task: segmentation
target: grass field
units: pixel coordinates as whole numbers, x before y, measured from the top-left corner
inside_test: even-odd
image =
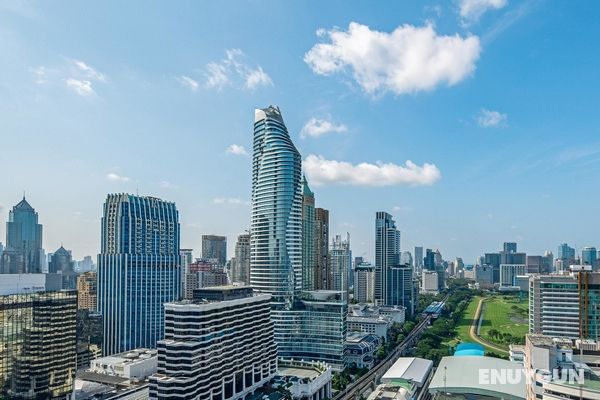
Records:
[[[524,340],[525,335],[528,331],[528,301],[526,296],[521,299],[515,295],[496,295],[485,300],[485,307],[483,313],[483,319],[480,334],[481,337],[502,347],[508,349],[508,344],[497,337],[491,337],[490,332],[493,328],[501,334],[509,334],[514,337]]]
[[[457,341],[466,342],[473,342],[469,335],[469,330],[480,299],[480,296],[474,296],[471,300],[464,314],[459,323],[456,327],[457,333]]]

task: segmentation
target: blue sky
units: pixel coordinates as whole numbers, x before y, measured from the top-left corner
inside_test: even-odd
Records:
[[[1,220],[6,220],[9,207],[18,202],[24,189],[43,222],[45,247],[52,252],[63,242],[77,258],[98,252],[102,204],[108,192],[137,192],[175,201],[180,211],[183,246],[200,250],[200,236],[206,233],[227,234],[232,251],[236,236],[250,225],[250,156],[254,108],[279,104],[291,135],[303,156],[318,206],[331,209],[331,234],[351,232],[354,255],[366,254],[372,260],[375,211],[385,210],[393,214],[401,231],[403,251],[418,245],[440,249],[447,260],[460,255],[471,263],[478,254],[500,248],[503,241],[516,240],[527,253],[541,253],[565,241],[575,246],[598,245],[597,178],[600,168],[598,40],[600,27],[595,20],[599,7],[595,2],[488,0],[459,0],[451,2],[404,1],[206,2],[0,2],[0,114]]]

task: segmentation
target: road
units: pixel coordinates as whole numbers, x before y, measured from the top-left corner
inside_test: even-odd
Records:
[[[383,360],[375,366],[368,372],[353,383],[346,387],[346,389],[337,393],[332,400],[352,400],[358,394],[362,393],[370,385],[374,378],[379,379],[393,364],[401,355],[406,348],[416,336],[420,336],[423,331],[427,328],[433,316],[429,315],[419,322],[401,343]],[[443,301],[447,301],[449,295],[446,295]]]
[[[499,352],[501,354],[509,354],[506,350],[484,339],[477,335],[477,328],[481,313],[483,305],[484,298],[480,299],[469,330],[469,335],[472,340],[484,346],[492,349]]]

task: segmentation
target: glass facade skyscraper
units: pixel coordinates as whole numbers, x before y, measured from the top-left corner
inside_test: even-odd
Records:
[[[271,295],[271,317],[274,323],[274,337],[277,344],[279,357],[329,362],[334,369],[341,370],[344,365],[344,346],[346,331],[347,304],[342,291],[302,291],[302,235],[302,210],[303,198],[301,168],[301,157],[291,140],[283,121],[280,110],[275,106],[255,111],[252,187],[251,263],[250,282],[256,292]]]
[[[295,296],[302,289],[302,210],[301,157],[290,138],[279,108],[271,106],[265,109],[255,110],[253,158],[251,245],[251,268],[250,281],[256,292],[271,294],[273,303],[283,309],[291,307]]]
[[[227,241],[225,236],[209,235],[202,235],[202,258],[206,260],[214,260],[218,265],[222,267],[226,265],[227,255]]]
[[[385,212],[377,212],[375,225],[376,229],[375,241],[376,245],[375,260],[375,271],[376,275],[375,298],[378,303],[384,303],[386,298],[387,284],[387,273],[389,267],[398,265],[400,261],[400,231],[396,229],[395,221],[391,215]]]
[[[164,308],[163,303],[178,300],[181,292],[180,239],[180,230],[176,204],[152,197],[143,197],[126,194],[109,194],[104,205],[104,214],[102,220],[102,232],[101,253],[98,257],[98,311],[103,315],[104,333],[103,353],[107,355],[123,352],[136,348],[155,348],[157,341],[164,337]]]
[[[73,290],[63,290],[59,291],[46,291],[0,295],[0,398],[15,399],[69,399],[73,390],[76,368],[76,359],[77,353],[76,338],[77,292]],[[28,274],[22,276],[24,282],[34,277]]]
[[[314,194],[310,189],[304,176],[303,181],[302,223],[302,286],[303,290],[315,290],[316,286],[316,278],[315,274],[317,258],[316,251],[316,239],[315,235],[316,231],[315,198]]]
[[[6,247],[2,255],[1,270],[2,273],[38,273],[42,272],[42,225],[38,223],[38,214],[23,196],[23,198],[9,213],[9,219],[6,225]]]

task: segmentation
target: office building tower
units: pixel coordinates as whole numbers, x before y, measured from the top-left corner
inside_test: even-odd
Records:
[[[315,249],[316,254],[315,271],[315,290],[325,290],[331,288],[332,277],[329,253],[329,211],[322,208],[315,208],[315,215],[316,219],[315,228],[315,238],[316,242]]]
[[[77,289],[77,274],[74,269],[74,263],[72,259],[71,252],[67,250],[62,246],[53,253],[52,254],[48,266],[48,273],[62,274],[63,285],[63,289]]]
[[[86,309],[94,312],[97,308],[97,273],[93,271],[88,271],[83,273],[77,277],[78,305],[78,309]]]
[[[438,272],[429,270],[424,268],[421,278],[421,288],[423,292],[428,293],[439,293],[439,289],[440,289],[439,285]]]
[[[278,357],[285,359],[295,359],[325,362],[331,366],[334,371],[342,371],[345,366],[345,360],[344,349],[346,337],[348,307],[342,291],[305,291],[301,298],[297,299],[295,306],[286,312],[279,312],[275,322],[275,338],[278,348]]]
[[[583,265],[587,265],[594,266],[596,262],[597,258],[597,251],[595,247],[584,247],[582,250],[581,260],[581,264]]]
[[[558,250],[557,259],[562,261],[563,263],[568,264],[572,264],[575,259],[575,249],[571,247],[568,244],[564,243],[558,246]]]
[[[503,247],[503,251],[509,253],[516,253],[517,251],[517,243],[515,242],[504,242]]]
[[[412,255],[409,251],[405,251],[401,253],[400,260],[400,264],[410,266],[412,269],[413,265],[413,260]]]
[[[547,274],[554,272],[554,257],[552,252],[550,251],[546,251],[544,252],[543,261],[543,272]]]
[[[526,258],[526,268],[525,270],[527,274],[536,274],[543,273],[544,265],[544,257],[542,256],[529,256],[529,254]]]
[[[346,297],[345,296],[346,301],[349,288],[349,282],[352,265],[352,253],[350,247],[350,235],[347,233],[346,240],[342,239],[341,235],[336,235],[332,242],[330,250],[330,255],[332,275],[332,285],[331,290],[342,291]]]
[[[376,279],[375,297],[377,301],[381,303],[385,302],[387,283],[387,268],[398,265],[400,260],[400,231],[396,229],[395,221],[391,215],[385,212],[377,212],[375,223],[375,257]]]
[[[24,198],[9,211],[9,218],[6,224],[6,246],[2,254],[2,273],[14,274],[17,273],[38,273],[42,272],[43,261],[42,258],[42,225],[38,223],[38,214]]]
[[[77,294],[76,290],[61,290],[62,283],[59,276],[40,274],[6,274],[0,280],[0,351],[0,398],[15,399],[67,399],[73,391],[76,367],[76,328]]]
[[[526,264],[500,264],[500,286],[517,286],[515,280],[517,276],[525,275],[526,271]]]
[[[600,340],[600,273],[592,272],[589,266],[582,266],[568,274],[560,275],[534,275],[529,278],[529,332],[559,337],[568,337],[574,339],[582,338]]]
[[[180,228],[175,203],[167,202],[157,198],[137,196],[126,194],[109,194],[104,205],[104,211],[101,223],[102,230],[101,251],[98,257],[98,311],[103,315],[104,333],[103,355],[107,356],[137,348],[154,348],[158,340],[162,339],[164,332],[164,312],[163,303],[180,299],[181,294],[180,237]]]
[[[392,266],[388,268],[387,277],[386,295],[385,304],[389,306],[403,306],[406,310],[406,314],[410,316],[414,314],[416,305],[415,303],[413,283],[413,270],[410,266],[400,265],[398,266]]]
[[[302,201],[301,156],[293,145],[278,108],[272,107],[255,111],[252,194],[251,257],[251,285],[258,294],[271,294],[271,317],[274,323],[274,335],[280,357],[319,361],[324,361],[343,368],[347,305],[342,292],[330,291],[309,291],[302,293]],[[317,208],[317,241],[328,238],[328,220],[321,218],[327,213],[321,213]],[[317,257],[328,254],[317,248]],[[325,250],[329,244],[325,241]]]
[[[90,361],[98,358],[102,356],[103,331],[102,320],[102,316],[98,312],[85,309],[77,309],[77,369],[80,370],[89,367]]]
[[[500,270],[501,258],[499,253],[485,253],[484,256],[484,263],[485,265],[489,265],[492,267],[493,273],[493,282],[495,283],[499,283],[500,279]]]
[[[265,294],[253,296],[251,287],[228,287],[196,290],[195,297],[199,300],[165,303],[165,338],[158,342],[158,368],[156,373],[150,377],[150,399],[204,399],[235,400],[248,398],[258,388],[270,381],[277,372],[277,350],[273,334],[273,323],[270,318],[270,295]]]
[[[285,308],[290,307],[296,294],[302,289],[302,208],[301,157],[290,138],[279,109],[273,106],[255,111],[252,191],[251,260],[251,285],[257,292],[271,294],[273,303]]]
[[[415,272],[416,274],[420,274],[423,268],[424,261],[423,248],[422,246],[416,246],[414,250],[414,266]]]
[[[316,247],[317,243],[315,235],[316,231],[315,198],[314,194],[310,189],[306,177],[303,177],[302,208],[302,290],[316,290],[316,266],[317,258]]]
[[[423,268],[426,270],[431,271],[435,271],[435,252],[431,249],[426,249],[426,251],[424,259],[424,263]]]
[[[188,266],[194,261],[193,258],[193,249],[180,249],[180,251],[181,265],[183,270],[188,270]]]
[[[250,242],[251,244],[250,234],[242,234],[238,236],[235,248],[235,255],[231,265],[231,278],[234,283],[241,283],[245,285],[250,285]]]
[[[207,235],[202,235],[202,259],[209,260],[215,260],[219,266],[225,266],[227,259],[227,242],[225,236]]]
[[[354,291],[354,300],[359,303],[374,303],[375,275],[375,268],[369,263],[365,262],[356,263],[354,274],[355,278]]]

